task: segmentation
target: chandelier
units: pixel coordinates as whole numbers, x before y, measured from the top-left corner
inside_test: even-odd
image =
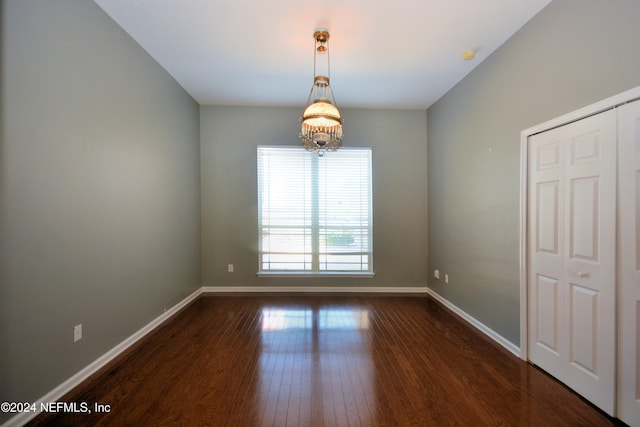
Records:
[[[342,120],[330,87],[330,65],[328,48],[329,31],[323,28],[315,29],[313,36],[315,41],[314,56],[314,82],[309,95],[303,115],[301,119],[302,123],[300,136],[304,147],[310,151],[317,151],[320,156],[324,155],[324,151],[336,151],[341,143],[343,134],[342,129]],[[326,75],[318,74],[317,55],[326,56]]]

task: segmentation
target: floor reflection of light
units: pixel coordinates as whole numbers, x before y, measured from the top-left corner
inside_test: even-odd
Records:
[[[369,328],[369,316],[368,310],[364,309],[348,308],[323,308],[318,310],[304,309],[272,308],[262,308],[262,331],[274,331],[290,329],[311,329],[316,328],[324,330],[328,329],[357,330],[365,330]]]
[[[368,310],[364,309],[334,308],[329,309],[323,309],[319,310],[319,323],[318,327],[321,329],[338,329],[365,330],[369,328],[369,321]]]
[[[308,309],[293,309],[271,308],[263,308],[262,313],[262,331],[274,331],[290,329],[310,329],[312,326],[312,311]]]
[[[274,423],[274,417],[284,411],[299,413],[299,425],[311,425],[318,422],[311,417],[322,417],[312,405],[320,404],[323,413],[322,402],[338,411],[348,412],[355,404],[353,392],[343,398],[336,400],[345,390],[372,390],[376,375],[371,355],[371,335],[369,317],[369,310],[358,307],[263,307],[261,315],[260,398],[264,423]],[[360,421],[367,422],[374,406],[373,396],[367,394],[357,397],[359,405],[365,405],[360,414]]]

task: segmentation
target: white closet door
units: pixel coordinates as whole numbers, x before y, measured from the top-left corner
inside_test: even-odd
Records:
[[[618,174],[619,190],[620,272],[619,276],[620,284],[619,353],[619,391],[618,418],[632,426],[640,426],[640,100],[619,108],[619,159]]]
[[[609,414],[614,413],[615,385],[615,323],[616,303],[615,299],[616,165],[616,111],[611,110],[606,112],[530,137],[528,159],[528,245],[529,357],[531,361],[563,382]]]

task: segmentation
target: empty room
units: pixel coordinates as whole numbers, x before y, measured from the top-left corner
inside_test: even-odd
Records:
[[[261,2],[213,0],[0,0],[0,426],[34,425],[399,426],[409,425],[640,426],[640,3],[636,0],[400,0],[395,2],[266,0]]]

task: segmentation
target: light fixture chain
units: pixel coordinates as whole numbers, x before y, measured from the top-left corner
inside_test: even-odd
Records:
[[[330,68],[330,51],[329,40],[328,38],[326,42],[327,48],[327,76],[330,80],[331,77]]]
[[[314,37],[314,70],[313,74],[314,78],[314,80],[317,74],[316,68],[317,58],[317,41]]]

